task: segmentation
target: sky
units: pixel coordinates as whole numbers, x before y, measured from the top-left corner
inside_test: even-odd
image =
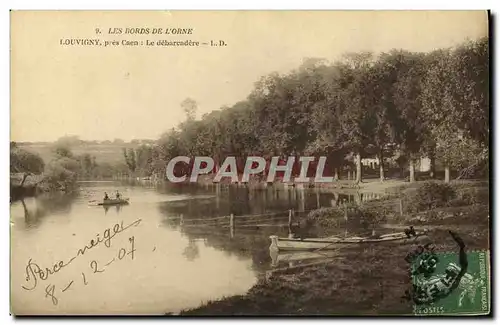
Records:
[[[86,12],[14,11],[11,15],[11,141],[53,141],[64,135],[76,135],[85,140],[142,139],[154,139],[183,120],[184,116],[180,103],[189,96],[198,102],[198,116],[245,99],[259,78],[273,72],[287,72],[299,66],[304,58],[315,57],[336,60],[345,52],[372,51],[377,53],[395,48],[413,51],[430,51],[437,48],[453,46],[468,39],[475,39],[488,35],[487,13],[483,11],[249,11],[196,12],[164,11],[90,11]],[[225,40],[226,47],[107,46],[60,46],[60,39],[84,39],[153,41],[164,40],[189,40],[203,42]],[[192,35],[120,35],[108,33],[110,28],[175,28],[193,28]],[[100,28],[101,34],[96,35],[96,28]]]

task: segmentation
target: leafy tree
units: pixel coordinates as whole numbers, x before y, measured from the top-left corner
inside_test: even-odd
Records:
[[[60,146],[63,147],[68,147],[68,148],[81,144],[83,141],[77,136],[72,135],[70,136],[65,136],[61,137],[55,141],[56,148]]]
[[[54,152],[56,157],[58,158],[62,158],[66,157],[69,158],[73,157],[73,154],[69,146],[60,144],[57,144],[54,148]]]
[[[372,142],[371,134],[370,133],[373,128],[372,117],[373,112],[369,98],[364,94],[370,91],[371,84],[368,76],[373,65],[373,55],[369,52],[362,52],[360,53],[349,53],[345,55],[340,67],[341,73],[339,100],[342,112],[341,116],[340,131],[344,140],[343,148],[351,148],[355,155],[356,173],[356,182],[362,182],[362,171],[361,160],[366,146]]]
[[[427,132],[426,126],[423,122],[421,96],[421,87],[425,62],[422,54],[400,51],[393,52],[388,60],[394,62],[396,73],[396,79],[393,85],[393,96],[394,106],[398,111],[391,123],[394,127],[395,139],[398,144],[401,151],[405,156],[409,166],[410,174],[410,182],[415,182],[415,161],[421,157],[423,141]]]
[[[94,171],[96,167],[96,162],[94,157],[87,153],[85,153],[77,157],[77,159],[80,163],[80,170],[79,175],[84,177],[86,178],[90,178],[94,176]]]
[[[45,164],[41,157],[37,154],[20,148],[14,143],[11,142],[10,159],[10,173],[17,173],[24,172],[38,174],[42,173],[44,170]]]
[[[445,163],[445,181],[450,182],[450,168],[461,166],[465,164],[472,165],[476,164],[476,157],[487,157],[489,132],[488,97],[488,44],[486,39],[475,42],[468,42],[455,49],[449,49],[432,52],[429,56],[430,63],[425,76],[423,94],[424,120],[436,144],[436,154]],[[464,161],[465,157],[469,157],[469,162]]]
[[[145,145],[140,145],[136,150],[136,161],[137,169],[139,170],[140,174],[146,176],[150,176],[152,173],[153,169],[152,165],[153,159],[153,153],[152,155],[153,150],[151,146]]]
[[[128,167],[130,172],[134,173],[136,170],[137,169],[136,158],[135,152],[133,148],[123,148],[123,153],[125,160],[125,162]]]
[[[187,121],[192,121],[195,119],[197,110],[197,103],[194,99],[188,98],[187,98],[181,103],[181,107],[183,110],[185,112]]]

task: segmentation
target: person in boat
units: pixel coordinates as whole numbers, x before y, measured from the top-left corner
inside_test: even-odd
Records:
[[[104,194],[104,201],[109,200],[109,197],[106,191]]]
[[[116,194],[116,198],[118,201],[121,197],[121,195],[118,191],[117,189]]]

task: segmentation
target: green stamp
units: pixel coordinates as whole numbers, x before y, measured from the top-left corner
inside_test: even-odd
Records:
[[[455,233],[449,232],[458,244],[459,248],[456,252],[436,252],[432,249],[423,251],[411,261],[411,277],[413,288],[411,295],[413,303],[413,314],[418,315],[485,315],[490,313],[490,290],[489,251],[478,251],[466,252],[462,241]]]

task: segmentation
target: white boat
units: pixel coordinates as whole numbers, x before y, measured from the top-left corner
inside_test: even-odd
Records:
[[[339,256],[339,252],[334,250],[328,250],[315,252],[313,251],[295,251],[281,252],[270,250],[270,255],[272,262],[272,266],[276,266],[281,263],[288,263],[293,266],[296,263],[300,263],[308,261],[315,260],[330,259]]]
[[[410,235],[405,232],[401,232],[383,235],[376,237],[350,237],[342,238],[338,237],[316,238],[307,238],[303,239],[293,238],[281,238],[277,236],[270,236],[271,241],[270,250],[283,251],[303,251],[336,249],[342,245],[352,245],[375,244],[389,243],[408,244],[414,243],[422,239],[428,238],[427,235],[427,231],[417,231]]]

